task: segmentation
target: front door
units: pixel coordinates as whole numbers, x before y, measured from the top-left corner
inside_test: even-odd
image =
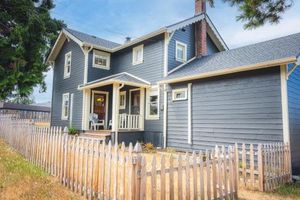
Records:
[[[93,94],[93,113],[96,113],[98,115],[98,119],[101,120],[105,120],[105,125],[107,122],[107,102],[107,93],[101,92],[97,92],[96,90]]]
[[[131,94],[130,100],[131,98],[130,107],[130,114],[139,115],[140,113],[140,90],[133,90],[135,91],[131,91],[130,96]]]

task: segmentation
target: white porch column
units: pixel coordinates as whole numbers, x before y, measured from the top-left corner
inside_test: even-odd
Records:
[[[117,134],[119,127],[119,93],[120,93],[119,89],[119,85],[118,83],[114,83],[113,85],[113,89],[112,104],[112,131],[116,133],[116,138],[115,138],[117,141]]]
[[[84,89],[83,92],[83,100],[82,117],[82,130],[89,130],[89,121],[90,107],[90,103],[91,89]]]
[[[141,116],[139,120],[139,124],[140,130],[144,130],[144,126],[145,114],[145,88],[141,88],[140,91],[140,116]]]

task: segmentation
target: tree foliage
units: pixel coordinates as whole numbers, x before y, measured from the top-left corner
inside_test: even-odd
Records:
[[[33,91],[33,87],[37,86],[41,86],[41,90],[45,92],[46,86],[43,73],[47,71],[47,66],[44,61],[47,54],[50,48],[57,38],[58,32],[64,25],[62,21],[51,18],[49,11],[54,8],[53,0],[1,0],[0,7],[0,99],[4,100],[8,98],[14,98],[14,96],[21,99],[30,95]]]
[[[283,13],[289,8],[293,5],[293,0],[222,0],[227,3],[228,3],[232,6],[237,6],[240,13],[237,17],[238,22],[239,21],[243,21],[245,23],[244,26],[245,29],[249,29],[256,28],[263,25],[267,23],[275,24],[279,22]],[[213,6],[216,0],[207,0],[211,6]]]

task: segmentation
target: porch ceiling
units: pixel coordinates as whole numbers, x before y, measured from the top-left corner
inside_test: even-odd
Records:
[[[78,86],[78,90],[90,89],[93,88],[108,85],[115,83],[125,84],[127,85],[139,87],[147,88],[151,86],[151,83],[145,80],[135,76],[126,72],[121,72],[123,73],[116,74],[109,76],[93,81]]]

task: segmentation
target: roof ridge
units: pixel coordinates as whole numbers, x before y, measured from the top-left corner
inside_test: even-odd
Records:
[[[105,41],[113,43],[117,45],[123,45],[121,44],[107,39],[94,35],[90,34],[85,32],[79,31],[75,29],[66,27],[67,28],[62,28],[69,32],[68,30],[74,31],[78,33],[87,35],[91,37],[95,37],[93,38],[98,39],[105,40]],[[71,34],[75,37],[80,40],[81,39],[75,36],[75,35],[70,32],[70,34]]]

